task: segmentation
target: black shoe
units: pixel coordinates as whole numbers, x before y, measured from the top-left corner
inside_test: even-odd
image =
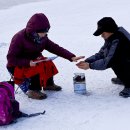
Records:
[[[118,78],[112,78],[111,81],[113,84],[123,85],[123,82]]]
[[[121,96],[125,98],[130,97],[130,88],[124,88],[119,94],[119,96]]]

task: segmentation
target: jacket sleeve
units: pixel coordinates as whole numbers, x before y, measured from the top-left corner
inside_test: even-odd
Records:
[[[113,40],[111,44],[112,44],[109,50],[108,49],[108,54],[103,58],[93,61],[95,62],[90,63],[90,67],[91,69],[100,70],[104,70],[108,68],[109,68],[108,65],[114,54],[116,49],[119,42],[119,40],[117,39],[115,40]]]
[[[73,57],[75,57],[75,55],[69,51],[65,49],[62,47],[61,47],[57,44],[56,44],[50,40],[48,38],[48,41],[45,47],[46,50],[52,53],[62,57],[69,60],[69,61],[73,61],[70,59]]]
[[[15,66],[29,66],[30,61],[28,58],[27,60],[25,56],[23,59],[22,55],[23,51],[22,41],[18,40],[20,39],[18,35],[17,35],[13,37],[10,45],[9,50],[7,55],[8,65]]]
[[[91,56],[84,61],[90,63],[91,63],[102,58],[103,58],[103,51],[104,45],[97,54],[96,52],[96,54]]]

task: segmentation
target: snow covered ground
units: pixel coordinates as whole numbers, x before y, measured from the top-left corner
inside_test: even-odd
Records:
[[[0,9],[6,9],[13,6],[21,4],[23,4],[32,2],[45,1],[47,0],[0,0]]]
[[[47,114],[28,119],[19,119],[17,123],[8,126],[0,127],[0,130],[45,130],[129,130],[130,110],[130,98],[125,99],[118,96],[118,94],[123,88],[123,86],[115,85],[111,83],[110,79],[115,76],[111,69],[104,71],[95,71],[91,70],[85,71],[78,69],[75,64],[63,59],[64,58],[59,58],[54,61],[59,70],[59,74],[55,78],[56,83],[62,86],[63,90],[60,92],[47,92],[48,98],[42,101],[34,100],[28,98],[19,90],[16,96],[17,100],[19,101],[21,106],[21,110],[26,113],[42,112],[45,109]],[[108,0],[97,0],[99,1],[91,0],[82,0],[78,1],[74,0],[46,0],[39,2],[35,2],[31,0],[25,2],[34,2],[30,3],[22,4],[26,1],[7,0],[4,1],[0,0],[0,3],[7,1],[8,6],[4,7],[0,5],[1,10],[0,11],[0,81],[6,80],[10,77],[6,69],[6,56],[11,38],[18,31],[25,27],[28,20],[34,13],[41,12],[45,13],[48,17],[51,24],[51,28],[49,34],[50,39],[51,39],[61,46],[62,46],[76,54],[77,56],[81,55],[85,55],[87,57],[97,52],[103,43],[103,39],[99,37],[95,37],[92,35],[96,28],[96,22],[100,19],[105,16],[110,16],[114,18],[118,25],[122,26],[130,32],[130,17],[129,19],[130,7],[129,9],[130,1],[128,0],[116,0],[112,1]],[[86,84],[87,90],[90,95],[78,95],[73,92],[73,75],[77,72],[85,73],[86,77]],[[43,54],[49,56],[53,55],[45,51],[44,50]],[[17,4],[17,6],[13,6]]]

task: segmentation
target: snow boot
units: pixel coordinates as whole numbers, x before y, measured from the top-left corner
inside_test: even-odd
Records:
[[[46,94],[41,92],[42,91],[34,90],[28,90],[26,93],[28,97],[29,98],[36,99],[40,100],[48,98],[47,97],[47,95]]]
[[[60,91],[62,88],[59,86],[55,84],[51,85],[47,85],[44,89],[45,90],[58,91]]]
[[[119,96],[121,96],[125,98],[130,97],[130,88],[124,88],[119,94]]]
[[[112,78],[111,81],[113,84],[123,85],[123,83],[120,79],[116,77],[117,78]]]

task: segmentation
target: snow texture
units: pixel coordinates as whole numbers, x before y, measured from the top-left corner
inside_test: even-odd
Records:
[[[41,101],[30,99],[24,94],[19,90],[16,95],[16,99],[20,102],[20,107],[23,112],[30,114],[30,113],[39,112],[46,110],[46,114],[38,116],[33,118],[25,119],[23,118],[19,119],[17,123],[6,126],[0,127],[0,130],[69,130],[129,130],[130,110],[130,98],[126,99],[118,96],[119,92],[123,89],[123,86],[115,85],[110,82],[111,78],[116,76],[111,69],[103,71],[87,70],[88,71],[81,70],[76,67],[75,63],[70,62],[62,58],[58,58],[54,60],[54,62],[59,70],[59,74],[55,76],[55,83],[62,86],[63,90],[60,92],[52,92],[46,91],[48,98]],[[0,0],[0,69],[0,81],[4,81],[9,80],[10,76],[6,68],[6,64],[7,62],[6,57],[11,39],[14,34],[20,30],[26,27],[26,23],[33,14],[38,12],[42,12],[46,14],[51,24],[51,28],[49,32],[49,37],[51,40],[76,54],[78,56],[82,55],[87,57],[97,52],[104,43],[103,39],[100,37],[94,37],[93,33],[97,27],[96,22],[103,17],[108,16],[113,17],[119,26],[122,26],[130,32],[130,17],[129,19],[130,7],[129,9],[130,1],[128,0],[116,0],[112,1],[108,0],[97,0],[99,1],[91,0],[25,0]],[[85,73],[86,79],[86,86],[88,94],[86,95],[75,94],[73,87],[73,77],[75,72],[80,73]],[[53,55],[44,50],[43,55],[46,56],[53,56]]]

